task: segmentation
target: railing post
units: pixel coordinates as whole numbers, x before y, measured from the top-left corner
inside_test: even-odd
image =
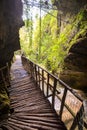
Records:
[[[60,110],[59,114],[60,116],[61,119],[62,117],[62,116],[64,105],[67,92],[67,88],[65,87],[62,99]]]
[[[48,98],[49,90],[49,73],[47,73],[47,96]]]
[[[36,82],[36,87],[37,85],[37,68],[35,64],[35,70]]]
[[[83,124],[84,126],[83,117],[83,111],[84,113],[83,105],[82,105],[79,112],[78,125],[78,130],[83,130]]]
[[[32,64],[32,76],[34,79],[34,64],[32,62],[31,66]]]
[[[7,69],[8,81],[9,79],[8,83],[9,81],[9,87],[10,85],[10,72],[9,65],[10,64],[6,63]]]
[[[40,88],[40,68],[38,66],[38,82]]]
[[[78,113],[77,111],[77,115],[75,117],[71,127],[70,130],[75,130],[75,129],[78,124],[78,130],[83,130],[83,105],[82,105],[79,111]]]
[[[44,93],[44,70],[42,68],[42,90]]]
[[[57,81],[54,77],[54,84],[53,88],[53,92],[52,96],[53,94],[52,99],[52,107],[54,110],[55,100],[55,95],[57,83]]]

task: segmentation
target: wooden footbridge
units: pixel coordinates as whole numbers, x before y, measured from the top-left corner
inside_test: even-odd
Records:
[[[0,130],[67,130],[67,129],[71,130],[75,130],[76,127],[79,130],[85,130],[87,129],[87,125],[84,119],[83,118],[83,104],[82,100],[78,95],[73,92],[73,90],[59,79],[54,76],[39,66],[30,61],[22,55],[22,63],[20,56],[13,64],[11,70],[11,78],[12,76],[11,82],[11,86],[9,89],[11,105],[12,108],[14,108],[14,112],[13,113],[9,115],[7,119],[0,122]],[[67,97],[71,92],[71,98],[74,97],[78,100],[76,104],[74,105],[78,105],[78,109],[77,110],[77,106],[73,106],[74,108],[74,113],[67,104]],[[63,91],[61,93],[58,88],[59,83],[62,87]],[[70,114],[69,119],[68,118],[67,110]],[[65,119],[64,116],[64,112],[67,117]],[[67,122],[69,122],[69,125],[67,125]],[[69,103],[72,105],[74,104]],[[78,104],[79,101],[79,106]]]

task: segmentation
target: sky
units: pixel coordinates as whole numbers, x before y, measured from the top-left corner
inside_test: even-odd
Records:
[[[24,9],[23,13],[24,11],[23,15],[23,19],[26,19],[26,16],[28,17],[27,18],[31,15],[32,15],[32,17],[35,21],[35,17],[38,13],[38,17],[40,17],[40,4],[39,1],[41,0],[21,0],[23,1],[23,3],[25,3],[27,1],[28,4],[26,4],[28,5],[27,8],[26,7],[26,5],[24,4],[23,4],[23,11]],[[43,0],[42,5],[44,7],[41,7],[42,8],[41,11],[41,17],[47,13],[46,11],[50,9],[47,9],[47,4],[46,6],[45,1],[48,1],[51,6],[50,2],[51,4],[50,0]],[[30,11],[26,11],[26,10],[28,8],[30,8]],[[28,14],[27,16],[26,14],[27,14]]]

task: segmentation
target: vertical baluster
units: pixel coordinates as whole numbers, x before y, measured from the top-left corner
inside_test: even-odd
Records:
[[[6,63],[7,69],[7,73],[9,86],[10,86],[10,71],[8,63]]]
[[[83,119],[83,114],[84,110],[83,105],[82,105],[79,112],[78,125],[78,130],[83,130],[83,124],[84,126]]]
[[[32,76],[34,79],[34,65],[31,61],[32,71]]]
[[[40,68],[38,66],[38,82],[40,88]]]
[[[52,99],[52,106],[54,110],[55,100],[55,94],[56,90],[57,82],[56,78],[54,78],[54,83],[53,88],[53,92],[52,96],[53,94]]]
[[[35,76],[35,64],[33,64],[33,73],[34,81],[36,77]]]
[[[62,118],[62,115],[64,106],[65,100],[67,93],[67,88],[65,87],[63,95],[61,104],[60,111],[59,116],[60,114],[60,118]]]
[[[44,70],[42,68],[42,90],[44,93]]]
[[[37,85],[37,66],[35,64],[35,69],[36,81],[36,87]]]
[[[30,68],[30,72],[32,78],[33,76],[33,65],[31,61],[29,61]]]
[[[75,117],[71,127],[70,130],[75,130],[75,129],[78,124],[78,130],[83,130],[83,104],[80,108],[80,109],[77,113]]]
[[[47,96],[48,98],[49,90],[49,73],[47,73]]]

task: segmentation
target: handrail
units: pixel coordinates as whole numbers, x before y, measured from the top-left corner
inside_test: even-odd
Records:
[[[80,127],[80,130],[83,130],[83,125],[84,123],[84,127],[87,128],[87,124],[83,119],[83,111],[84,113],[83,106],[83,99],[71,88],[65,83],[57,77],[52,74],[38,65],[33,62],[25,57],[25,56],[20,57],[22,58],[22,63],[27,71],[31,74],[31,78],[32,77],[35,79],[36,85],[40,87],[43,92],[45,96],[45,97],[49,98],[49,96],[52,100],[51,101],[52,108],[55,109],[55,97],[56,97],[61,101],[61,105],[59,113],[58,113],[61,119],[62,119],[62,117],[63,111],[65,106],[66,108],[74,118],[73,122],[70,128],[70,130],[74,130],[78,124],[78,130],[79,130]],[[81,104],[80,108],[76,114],[72,111],[70,107],[66,104],[65,99],[66,101],[67,92],[70,91],[81,103]],[[63,95],[62,97],[58,95],[60,93],[57,89],[59,83],[64,89]],[[50,82],[51,80],[52,84]]]

